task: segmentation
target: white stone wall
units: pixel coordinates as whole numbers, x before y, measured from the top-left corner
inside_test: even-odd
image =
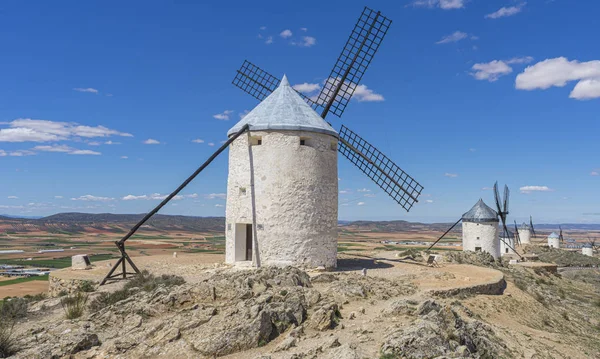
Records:
[[[480,223],[468,222],[462,221],[463,239],[463,251],[475,251],[477,247],[481,247],[481,251],[489,252],[494,258],[500,257],[499,233],[498,222],[484,222]]]
[[[593,249],[590,247],[583,247],[582,250],[582,254],[588,256],[592,257],[593,255]]]
[[[548,238],[548,246],[554,248],[560,248],[560,242],[559,238]]]
[[[514,238],[503,238],[503,240],[499,240],[501,257],[502,256],[509,254],[516,254],[516,252],[510,247],[515,248]],[[509,244],[507,246],[505,242]]]
[[[337,157],[337,139],[331,136],[312,132],[292,131],[257,131],[243,134],[230,145],[226,217],[226,263],[235,263],[235,241],[236,223],[253,223],[252,208],[256,210],[256,233],[261,265],[293,265],[301,267],[336,267],[337,248],[338,192]],[[261,145],[248,146],[250,140],[259,136],[262,141]],[[307,139],[305,147],[300,145],[300,137]],[[251,172],[254,180],[254,197],[251,185]]]
[[[530,229],[523,229],[519,228],[518,231],[521,244],[530,244],[531,242],[531,233]]]

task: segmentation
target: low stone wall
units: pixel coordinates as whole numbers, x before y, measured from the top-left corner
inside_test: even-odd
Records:
[[[497,280],[486,283],[469,286],[459,287],[446,289],[432,290],[427,292],[432,296],[445,298],[460,295],[474,295],[478,294],[493,295],[501,295],[507,287],[506,282],[503,275]]]
[[[91,282],[96,287],[99,283],[98,281],[89,279],[63,279],[53,275],[53,273],[50,273],[49,278],[49,297],[57,297],[61,294],[72,294],[76,292],[81,285],[85,282]]]

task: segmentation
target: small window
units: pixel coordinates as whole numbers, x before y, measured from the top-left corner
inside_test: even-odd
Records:
[[[257,224],[257,230],[263,230],[264,228],[263,224]]]
[[[479,251],[479,252],[483,249],[480,247],[475,247],[475,251]]]
[[[300,137],[300,145],[303,146],[309,146],[309,138],[305,137]]]
[[[258,136],[252,136],[250,139],[250,145],[253,146],[262,145],[262,137]]]
[[[246,188],[244,187],[240,187],[239,190],[239,194],[242,195],[246,195]]]
[[[477,237],[477,240],[481,239],[479,238],[481,237]]]
[[[337,151],[338,144],[336,143],[338,142],[332,141],[330,144],[330,149],[333,151]]]
[[[228,223],[227,226],[227,230],[230,231],[231,229],[231,223]]]

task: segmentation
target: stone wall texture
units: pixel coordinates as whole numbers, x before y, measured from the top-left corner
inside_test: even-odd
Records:
[[[476,247],[480,247],[482,251],[490,253],[495,258],[500,257],[499,231],[498,222],[483,222],[479,223],[463,221],[462,225],[463,235],[463,251],[476,251]]]
[[[80,285],[84,282],[92,282],[95,286],[100,283],[97,281],[86,279],[63,279],[53,275],[52,271],[49,276],[49,291],[48,293],[49,297],[57,297],[61,294],[73,294],[77,292]]]
[[[311,132],[295,131],[257,131],[243,134],[231,144],[229,150],[229,167],[226,214],[226,263],[233,263],[242,259],[243,250],[236,253],[236,231],[246,230],[240,224],[253,224],[253,207],[257,216],[255,232],[261,265],[291,265],[308,268],[323,266],[327,268],[336,267],[337,246],[338,192],[337,156],[337,139],[329,135]],[[261,145],[248,146],[259,138],[263,141]],[[305,139],[306,145],[300,145],[300,138]]]

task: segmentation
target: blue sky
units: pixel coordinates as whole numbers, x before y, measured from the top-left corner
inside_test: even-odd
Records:
[[[0,11],[0,213],[19,215],[45,215],[65,211],[135,213],[147,212],[180,183],[226,139],[226,132],[257,102],[230,83],[245,58],[278,76],[286,73],[291,83],[305,90],[323,85],[365,2],[241,2],[221,1],[211,5],[190,1],[167,2],[149,1],[63,1],[2,1]],[[539,222],[600,222],[600,140],[600,55],[597,50],[599,1],[531,0],[526,3],[509,0],[409,0],[367,2],[394,22],[363,81],[361,91],[352,100],[342,118],[328,118],[337,129],[343,123],[383,151],[426,188],[420,202],[408,214],[340,156],[340,219],[398,219],[428,221],[454,221],[480,198],[493,205],[491,187],[496,180],[512,189],[510,219],[521,221],[531,215]],[[206,216],[224,215],[227,157],[224,153],[182,193],[182,198],[165,207],[164,213]]]

